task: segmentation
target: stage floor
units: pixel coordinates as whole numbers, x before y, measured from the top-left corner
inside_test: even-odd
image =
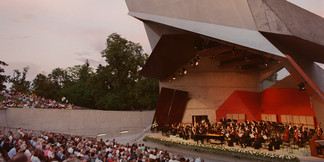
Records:
[[[249,150],[259,152],[270,153],[278,155],[287,155],[294,156],[298,157],[301,161],[324,161],[324,159],[311,156],[310,153],[309,147],[305,148],[295,149],[287,148],[289,147],[281,148],[280,150],[270,151],[268,149],[264,148],[259,149],[255,149],[251,147],[243,148],[240,146],[234,144],[234,146],[232,147],[227,146],[227,143],[226,143],[222,145],[218,144],[220,143],[219,141],[215,141],[215,143],[213,142],[209,145],[216,146],[221,146],[225,148],[232,148],[244,150]],[[179,137],[173,136],[168,137],[164,136],[159,132],[160,133],[149,133],[145,134],[147,135],[160,138],[167,138],[168,140],[175,141],[181,141],[184,143],[192,143],[196,144],[197,142],[191,139],[187,140],[183,139]],[[215,157],[215,154],[210,153],[206,153],[207,158],[205,159],[212,159],[213,154]],[[203,155],[199,152],[197,152],[197,155]],[[219,160],[222,161],[228,161],[226,160]],[[241,160],[242,159],[238,160],[241,161]],[[212,155],[207,155],[210,154]]]

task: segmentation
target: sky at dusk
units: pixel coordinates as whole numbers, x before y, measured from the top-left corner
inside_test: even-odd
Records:
[[[143,46],[145,53],[150,53],[151,51],[145,31],[142,22],[134,18],[127,15],[128,11],[126,4],[124,0],[97,0],[93,1],[85,0],[30,0],[26,1],[22,0],[0,0],[0,59],[10,65],[4,69],[7,75],[12,75],[14,69],[19,69],[21,72],[23,67],[29,66],[30,70],[28,74],[28,79],[31,80],[39,73],[47,74],[55,68],[59,67],[64,68],[82,64],[88,59],[93,67],[96,67],[99,63],[104,64],[105,62],[100,53],[105,47],[105,41],[108,35],[115,32],[134,42],[138,42]],[[324,0],[289,0],[297,5],[323,17],[324,17]]]

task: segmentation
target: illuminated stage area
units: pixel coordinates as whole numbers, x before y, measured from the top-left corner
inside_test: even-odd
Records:
[[[287,1],[267,0],[180,0],[176,1],[168,0],[126,0],[130,15],[143,22],[153,51],[140,73],[144,76],[160,79],[160,94],[153,120],[161,130],[166,126],[177,123],[192,124],[207,120],[211,123],[216,123],[223,119],[233,122],[260,120],[290,125],[301,129],[306,128],[314,131],[318,128],[323,128],[324,118],[324,70],[315,62],[324,63],[324,28],[320,28],[324,23],[323,18],[296,6]],[[291,75],[280,81],[271,80],[276,73],[282,69],[286,69]]]
[[[144,140],[154,142],[171,147],[183,148],[184,149],[191,150],[199,152],[207,152],[214,155],[223,155],[233,157],[240,157],[243,159],[249,159],[269,161],[299,161],[297,160],[304,161],[321,161],[321,159],[304,155],[310,154],[309,149],[292,149],[288,147],[278,151],[272,152],[274,151],[268,151],[265,144],[261,149],[245,148],[241,148],[240,146],[236,146],[230,147],[224,144],[225,145],[216,144],[214,143],[202,144],[192,140],[185,140],[179,137],[175,136],[168,137],[164,136],[160,133],[152,133],[145,136]]]

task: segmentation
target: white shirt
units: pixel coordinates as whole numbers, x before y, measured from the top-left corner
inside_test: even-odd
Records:
[[[67,151],[72,154],[73,152],[73,148],[70,147],[70,149],[69,147]]]
[[[156,156],[152,154],[150,154],[149,157],[150,159],[154,159],[155,161],[156,157]]]
[[[23,153],[29,156],[30,158],[31,154],[30,152],[27,148],[26,151]]]
[[[33,155],[31,157],[31,162],[41,162],[39,158]]]
[[[102,162],[102,160],[101,160],[97,158],[96,158],[95,162]]]
[[[47,157],[48,156],[50,158],[54,158],[54,155],[52,151],[48,151]]]

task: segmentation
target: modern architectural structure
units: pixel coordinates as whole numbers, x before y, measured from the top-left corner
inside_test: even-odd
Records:
[[[161,90],[160,96],[154,120],[163,125],[167,122],[181,122],[188,123],[207,118],[213,122],[223,118],[235,120],[266,120],[284,122],[303,123],[313,127],[321,123],[324,127],[324,70],[315,63],[324,63],[324,19],[284,0],[126,0],[130,15],[143,22],[153,51],[141,72],[142,75],[159,79]],[[291,75],[269,88],[263,87],[263,82],[282,68],[286,68]]]

